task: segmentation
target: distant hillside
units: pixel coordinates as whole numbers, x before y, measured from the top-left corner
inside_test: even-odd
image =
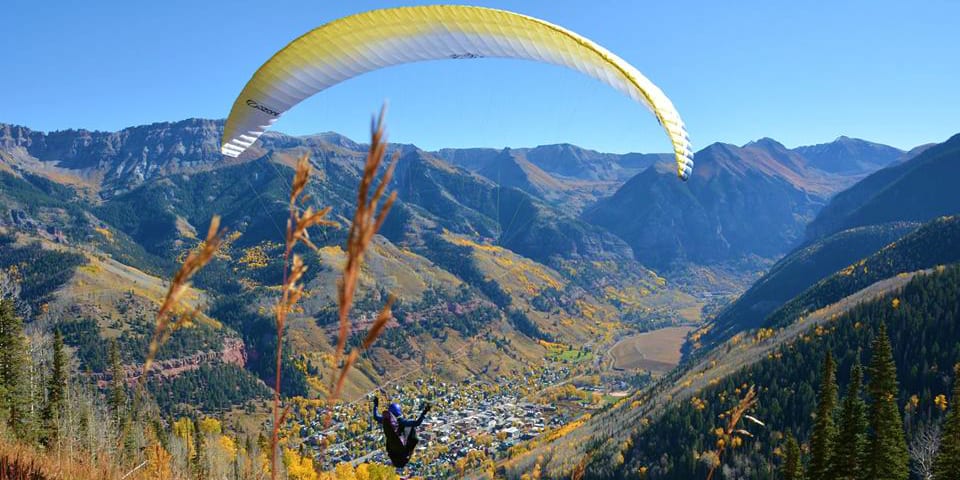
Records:
[[[960,352],[955,347],[960,338],[960,267],[953,265],[926,275],[919,275],[901,288],[879,298],[854,306],[818,327],[810,326],[799,336],[785,343],[771,345],[756,362],[727,376],[715,377],[709,386],[688,393],[683,399],[668,406],[646,427],[641,425],[628,440],[617,445],[609,443],[593,452],[585,479],[622,478],[644,466],[649,479],[676,480],[705,477],[707,466],[697,458],[699,453],[710,450],[716,439],[712,432],[723,423],[722,415],[744,392],[744,385],[756,385],[760,400],[751,414],[765,423],[763,428],[746,422],[743,426],[753,434],[744,440],[745,447],[724,458],[724,477],[751,480],[767,479],[780,465],[784,433],[789,432],[805,445],[809,445],[823,361],[828,351],[836,358],[839,392],[844,392],[850,368],[857,356],[864,365],[870,362],[871,344],[882,323],[887,327],[898,381],[897,404],[901,406],[907,439],[912,439],[920,427],[930,421],[942,421],[944,414],[934,403],[936,395],[949,395],[952,368],[960,359]],[[752,348],[741,344],[736,350]]]
[[[145,180],[185,168],[196,167],[223,160],[219,150],[219,136],[222,129],[222,121],[190,119],[177,122],[168,122],[132,127],[116,132],[105,132],[81,130],[68,130],[45,133],[19,126],[0,124],[0,147],[12,156],[29,157],[101,182],[106,196],[125,191],[140,184]]]
[[[642,263],[659,268],[668,268],[679,261],[705,264],[732,260],[752,255],[771,258],[781,255],[800,240],[804,226],[825,202],[828,196],[852,182],[851,178],[828,174],[810,167],[804,158],[769,138],[740,147],[726,144],[714,144],[697,153],[695,159],[697,166],[688,183],[676,181],[674,170],[667,165],[651,167],[630,180],[612,196],[587,209],[582,216],[588,221],[611,230],[630,244],[637,259]]]
[[[807,226],[806,237],[811,240],[848,228],[894,221],[926,221],[936,217],[960,212],[960,189],[955,188],[960,180],[960,134],[943,143],[926,149],[917,156],[904,162],[876,172],[849,189],[836,195],[817,217]]]
[[[703,341],[721,341],[742,330],[756,328],[762,325],[768,314],[821,279],[877,251],[918,227],[915,223],[898,222],[889,224],[856,228],[837,233],[792,252],[779,261],[760,279],[735,301],[716,316],[712,323],[712,329]]]
[[[931,268],[960,261],[960,216],[950,216],[934,220],[873,254],[854,263],[812,286],[773,312],[764,322],[764,326],[773,327],[781,327],[799,316],[834,302],[875,282],[901,273]]]
[[[602,153],[568,144],[551,145],[541,146],[524,151],[527,159],[545,171],[555,175],[586,180],[625,180],[659,161],[670,160],[671,155],[661,154],[639,154],[633,153],[621,155]]]
[[[567,186],[527,160],[523,155],[514,154],[510,149],[505,149],[482,168],[476,172],[503,187],[513,187],[524,191],[540,198],[554,198],[564,195]]]
[[[836,195],[807,228],[808,242],[783,259],[736,301],[719,314],[712,323],[713,328],[703,339],[712,344],[742,330],[756,328],[763,325],[767,316],[789,299],[838,270],[870,255],[907,232],[915,225],[927,220],[938,212],[960,212],[960,199],[952,189],[943,187],[955,177],[960,180],[960,172],[957,168],[958,149],[949,144],[960,145],[956,137],[949,142],[936,146],[922,146],[902,154],[893,166],[878,171]],[[820,151],[840,151],[839,146],[869,146],[871,150],[887,151],[891,159],[894,152],[882,146],[842,138],[835,143],[817,146]],[[794,151],[804,151],[805,147]]]
[[[332,206],[331,217],[346,226],[353,214],[366,146],[334,133],[295,137],[277,133],[264,134],[244,160],[225,161],[216,151],[222,121],[190,120],[128,128],[118,132],[72,131],[45,133],[4,124],[0,130],[0,227],[87,252],[99,260],[70,277],[68,287],[34,302],[49,302],[52,321],[69,320],[71,345],[91,344],[78,356],[95,372],[103,369],[104,339],[123,329],[122,347],[128,365],[142,360],[144,333],[151,317],[153,295],[124,295],[138,282],[158,283],[199,240],[213,215],[219,214],[230,235],[215,260],[197,275],[193,284],[204,292],[208,314],[224,328],[215,333],[242,342],[248,373],[268,379],[276,346],[267,312],[281,278],[282,239],[293,163],[304,153],[311,157],[315,176],[309,187],[312,206]],[[603,183],[564,179],[546,173],[519,153],[502,152],[501,171],[486,170],[497,182],[409,145],[392,145],[400,157],[391,187],[399,198],[368,254],[355,309],[358,330],[379,310],[388,293],[397,296],[395,315],[379,343],[351,372],[346,396],[358,395],[372,388],[387,371],[414,369],[420,356],[445,357],[470,341],[481,351],[497,352],[510,345],[508,354],[464,360],[444,369],[448,381],[540,362],[547,353],[539,338],[579,345],[614,336],[620,328],[644,328],[677,322],[696,318],[699,304],[632,259],[629,246],[614,234],[581,220],[554,195],[576,184],[575,197]],[[282,360],[286,394],[324,395],[326,383],[319,378],[329,359],[335,319],[335,284],[344,259],[345,228],[325,227],[311,233],[319,252],[301,251],[308,269],[304,279],[310,291],[302,316],[290,319],[288,356]],[[183,400],[194,398],[217,372],[203,370],[172,387]],[[134,302],[138,318],[125,318],[121,312]],[[452,253],[437,245],[435,238],[446,238]],[[191,356],[200,337],[189,337]],[[174,363],[190,359],[165,358]]]
[[[811,166],[827,172],[853,174],[866,174],[888,166],[900,158],[905,152],[896,148],[863,140],[841,136],[832,142],[818,145],[799,147],[793,150],[800,154],[809,161]]]
[[[636,153],[620,154],[602,153],[568,144],[556,144],[527,148],[518,148],[508,149],[516,156],[521,157],[545,172],[556,177],[572,180],[615,182],[621,183],[655,163],[672,161],[672,154],[646,154]],[[502,151],[496,149],[480,148],[454,149],[440,149],[436,154],[444,160],[472,171],[480,171],[497,159]]]
[[[778,457],[772,452],[780,445],[778,435],[788,429],[803,440],[808,439],[820,363],[829,348],[838,359],[841,383],[853,357],[860,349],[869,355],[869,343],[881,320],[889,327],[901,385],[899,404],[903,405],[913,393],[925,409],[931,408],[933,397],[949,388],[941,372],[960,360],[957,349],[943,346],[956,344],[959,335],[957,285],[960,276],[960,220],[946,217],[929,223],[894,244],[811,287],[778,311],[765,326],[768,330],[738,335],[698,357],[693,358],[656,384],[586,419],[563,437],[544,443],[522,456],[507,462],[508,473],[529,471],[535,461],[541,464],[546,478],[566,478],[574,466],[568,458],[587,458],[586,479],[618,479],[645,466],[650,479],[703,478],[706,467],[695,457],[716,442],[712,432],[718,425],[719,415],[743,394],[744,385],[757,385],[761,400],[755,413],[768,427],[753,430],[757,449],[744,450],[726,461],[734,478],[765,479],[764,472]],[[697,338],[710,327],[704,327],[692,335]],[[912,415],[921,415],[931,410],[917,410]]]

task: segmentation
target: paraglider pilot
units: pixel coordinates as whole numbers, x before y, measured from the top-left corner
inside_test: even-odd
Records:
[[[382,426],[384,433],[387,453],[396,469],[403,468],[409,461],[419,441],[416,434],[416,430],[422,423],[426,415],[431,410],[431,406],[428,402],[424,407],[419,417],[415,420],[403,419],[401,407],[398,403],[391,403],[388,408],[382,414],[378,413],[379,399],[374,395],[372,406],[374,420]]]

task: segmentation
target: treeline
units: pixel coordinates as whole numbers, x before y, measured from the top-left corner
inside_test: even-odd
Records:
[[[954,216],[934,220],[863,260],[821,281],[772,313],[766,322],[766,326],[775,328],[784,326],[806,312],[813,311],[840,300],[882,279],[893,277],[899,273],[919,270],[960,261],[960,217]]]
[[[236,366],[206,366],[194,373],[152,389],[154,394],[127,383],[118,343],[108,342],[106,372],[110,375],[107,383],[102,389],[72,368],[75,363],[59,329],[51,335],[32,329],[25,331],[24,322],[14,309],[16,297],[0,294],[0,438],[0,457],[10,454],[11,442],[18,448],[28,448],[39,460],[38,469],[51,478],[158,478],[227,478],[245,480],[263,479],[265,474],[264,440],[244,439],[222,433],[219,421],[198,416],[196,409],[184,409],[185,416],[178,420],[161,415],[156,398],[161,405],[179,400],[185,395],[201,398],[205,408],[225,410],[232,404],[268,394],[264,386]]]
[[[82,369],[94,372],[105,372],[108,367],[108,343],[100,336],[100,327],[97,321],[89,318],[58,322],[57,327],[62,333],[67,344],[76,349],[76,354]],[[220,351],[223,347],[223,334],[207,326],[199,325],[194,328],[179,329],[173,333],[164,348],[157,353],[156,360],[163,360],[188,356],[197,352]],[[116,338],[122,353],[122,360],[129,364],[142,364],[145,360],[149,342],[148,332],[124,332]]]
[[[432,234],[426,234],[424,241],[424,247],[420,253],[444,269],[458,277],[468,284],[476,288],[500,308],[505,309],[511,305],[513,299],[494,280],[485,278],[475,261],[472,248],[468,246],[457,245],[446,241],[440,235]]]
[[[207,413],[228,411],[234,406],[243,404],[252,400],[268,398],[271,392],[265,385],[247,371],[233,364],[218,364],[212,365],[202,364],[198,369],[185,372],[171,379],[155,378],[147,382],[148,389],[163,413],[167,415],[181,416],[193,414],[197,409]]]
[[[76,267],[86,263],[83,256],[75,253],[45,249],[37,241],[23,246],[17,246],[15,236],[0,234],[0,270],[4,270],[8,276],[13,277],[20,286],[20,299],[28,304],[35,310],[48,301],[52,293],[65,284],[72,276]]]
[[[540,339],[548,341],[553,341],[552,337],[541,330],[537,324],[530,320],[526,313],[518,309],[513,308],[508,311],[508,318],[510,321],[518,331],[527,336],[534,339]]]
[[[410,347],[409,340],[425,333],[442,342],[446,340],[451,330],[466,338],[471,337],[479,333],[483,327],[496,321],[502,316],[498,309],[486,303],[476,304],[477,298],[468,285],[462,285],[459,291],[454,295],[435,289],[427,289],[420,300],[415,302],[407,302],[397,301],[393,308],[394,317],[402,328],[387,329],[377,338],[377,346],[396,352],[404,352]],[[349,345],[354,346],[359,345],[363,337],[363,333],[356,333],[350,336]],[[451,312],[448,307],[458,304],[465,309],[459,313]]]
[[[780,478],[779,465],[787,432],[796,437],[801,444],[809,445],[813,429],[811,421],[818,403],[817,390],[823,380],[823,365],[828,353],[835,359],[838,389],[844,392],[849,386],[851,368],[860,357],[869,365],[874,353],[871,345],[885,327],[889,336],[898,386],[893,404],[899,409],[908,443],[929,425],[941,422],[944,415],[937,396],[949,394],[953,366],[960,361],[960,266],[949,266],[931,274],[915,278],[899,292],[856,307],[822,327],[813,329],[794,342],[782,346],[765,359],[717,382],[697,395],[698,402],[682,402],[666,410],[662,416],[632,437],[630,448],[599,454],[590,466],[591,478],[619,478],[644,466],[649,478],[672,479],[703,478],[709,467],[702,459],[703,453],[713,449],[716,438],[713,433],[724,422],[720,417],[739,397],[749,384],[759,388],[759,403],[753,414],[767,423],[767,428],[753,431],[756,437],[747,441],[747,446],[729,453],[724,463],[725,478],[762,479]],[[866,372],[865,383],[873,381],[870,372]]]
[[[248,368],[264,381],[271,385],[275,377],[275,365],[273,359],[275,358],[277,341],[274,319],[250,309],[247,298],[239,294],[221,294],[214,301],[208,310],[209,316],[216,319],[241,334],[249,355]],[[287,396],[307,396],[309,391],[305,373],[296,367],[293,359],[288,353],[283,356],[281,372],[281,391]],[[293,350],[285,347],[283,352],[290,352]]]

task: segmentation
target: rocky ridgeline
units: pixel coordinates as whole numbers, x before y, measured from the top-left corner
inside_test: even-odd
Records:
[[[222,159],[219,149],[219,139],[222,128],[222,121],[194,119],[175,122],[167,122],[127,128],[116,132],[73,130],[42,132],[16,125],[0,124],[0,148],[10,151],[18,150],[43,162],[52,162],[56,167],[87,173],[95,172],[102,175],[104,185],[103,194],[107,196],[128,190],[150,179],[186,168],[201,166]]]
[[[205,351],[197,352],[191,355],[177,358],[155,361],[147,373],[148,379],[172,379],[188,371],[197,370],[204,364],[233,364],[241,368],[245,366],[247,359],[247,353],[243,341],[237,338],[224,338],[223,347],[220,351]],[[143,365],[124,365],[124,369],[127,383],[131,385],[139,380]],[[96,381],[100,388],[106,388],[112,379],[112,375],[108,372],[91,373],[91,378]]]

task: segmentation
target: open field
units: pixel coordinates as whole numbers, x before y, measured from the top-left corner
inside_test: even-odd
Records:
[[[644,369],[653,372],[665,372],[673,368],[680,360],[680,350],[686,336],[694,328],[689,326],[677,326],[664,328],[631,336],[621,340],[612,347],[611,352],[614,368],[623,369]]]
[[[593,359],[593,352],[557,343],[553,343],[548,346],[548,352],[546,356],[549,360],[566,363],[577,363],[589,361]]]

